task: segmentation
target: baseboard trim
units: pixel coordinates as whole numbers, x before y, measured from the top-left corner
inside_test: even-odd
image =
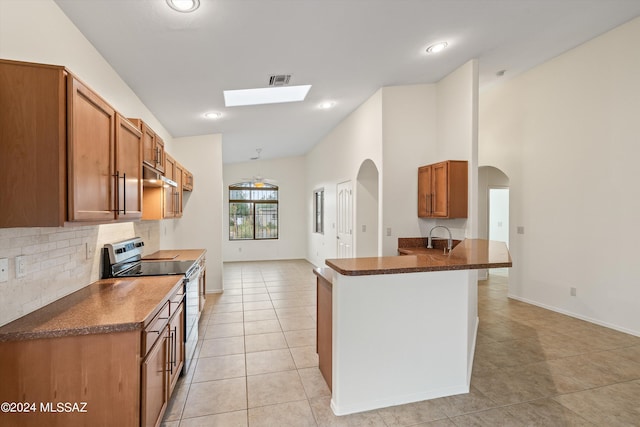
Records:
[[[536,301],[510,294],[507,294],[508,298],[516,300],[562,314],[605,327],[634,336],[640,337],[640,331],[636,331],[625,328],[618,325],[608,323],[576,313],[553,306],[541,303]]]

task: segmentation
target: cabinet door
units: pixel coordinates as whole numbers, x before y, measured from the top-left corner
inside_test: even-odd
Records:
[[[116,113],[116,160],[115,165],[116,173],[116,178],[118,181],[116,215],[118,219],[126,220],[139,219],[142,215],[142,134],[138,129],[125,119]]]
[[[165,172],[165,153],[164,142],[157,134],[155,137],[155,143],[154,147],[156,155],[155,159],[155,168],[161,172]]]
[[[167,405],[169,393],[168,392],[168,377],[167,373],[168,359],[168,333],[166,325],[159,338],[147,355],[142,364],[141,371],[141,426],[146,427],[154,427],[158,425]]]
[[[171,218],[175,217],[175,212],[176,207],[175,198],[175,188],[171,186],[164,187],[165,194],[164,207],[164,211],[163,218]],[[165,177],[175,182],[175,160],[169,155],[165,153]]]
[[[169,379],[170,389],[169,393],[171,394],[176,384],[180,374],[180,372],[184,364],[185,356],[184,329],[184,305],[182,302],[174,313],[169,323],[170,345],[169,358],[170,374]]]
[[[154,168],[156,167],[157,159],[157,153],[155,147],[155,134],[145,123],[141,123],[142,136],[143,154],[143,162],[148,165]]]
[[[443,162],[432,165],[431,169],[432,169],[431,177],[432,181],[431,186],[431,217],[446,217],[449,215],[448,204],[449,185],[448,184],[448,162]]]
[[[65,73],[64,68],[0,60],[0,181],[4,187],[0,191],[0,227],[33,227],[38,226],[55,227],[62,226],[66,218],[67,191],[66,172],[66,95]]]
[[[184,168],[180,164],[176,162],[175,167],[175,180],[178,184],[174,194],[175,200],[175,217],[182,217],[183,208],[183,190],[184,172]]]
[[[329,388],[332,389],[332,284],[322,277],[318,276],[316,285],[317,295],[317,314],[316,319],[317,323],[316,346],[316,350],[319,360],[319,369]]]
[[[68,101],[68,181],[69,188],[68,209],[69,221],[108,221],[114,219],[115,199],[114,150],[115,112],[113,108],[70,74]]]
[[[424,218],[425,217],[429,217],[431,212],[431,166],[423,166],[418,169],[418,217]]]

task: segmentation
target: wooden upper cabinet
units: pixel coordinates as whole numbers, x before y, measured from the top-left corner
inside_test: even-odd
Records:
[[[157,153],[155,149],[155,133],[147,125],[140,121],[140,127],[142,132],[143,148],[143,162],[154,169],[156,166]]]
[[[172,186],[168,185],[164,187],[164,207],[163,218],[174,218],[176,214],[176,188]],[[175,159],[167,153],[165,153],[165,177],[170,180],[175,182]]]
[[[115,219],[115,178],[114,174],[115,124],[115,110],[101,98],[70,74],[68,84],[68,172],[69,196],[68,221],[93,221],[102,222]]]
[[[0,179],[3,184],[0,190],[0,227],[62,226],[66,218],[66,197],[67,193],[66,168],[66,70],[59,66],[45,66],[12,61],[0,60]]]
[[[184,173],[185,169],[180,163],[176,162],[175,164],[174,179],[177,184],[177,188],[174,189],[175,193],[175,205],[174,213],[176,217],[181,217],[183,212],[183,191]]]
[[[183,175],[183,190],[186,191],[193,191],[193,184],[194,182],[192,173],[185,169],[184,168]]]
[[[138,219],[142,217],[142,209],[143,205],[142,194],[142,132],[126,119],[116,112],[116,157],[115,166],[116,170],[115,174],[118,182],[117,192],[116,215],[118,219],[125,220]]]
[[[0,157],[3,161],[0,176],[6,184],[0,196],[3,213],[0,217],[0,227],[62,226],[66,221],[99,223],[140,218],[141,212],[141,133],[124,119],[118,119],[116,111],[103,99],[63,67],[14,61],[0,60],[0,134],[2,138]],[[125,215],[124,204],[129,212]]]
[[[155,153],[156,151],[155,162],[156,163],[155,167],[159,172],[164,173],[165,171],[165,149],[164,142],[160,136],[156,135],[155,142]]]
[[[418,171],[418,216],[422,218],[467,218],[468,202],[468,162],[451,160],[420,167]]]
[[[127,119],[132,122],[142,133],[142,143],[143,163],[161,173],[164,172],[164,142],[161,137],[154,132],[147,124],[140,119],[134,118]]]

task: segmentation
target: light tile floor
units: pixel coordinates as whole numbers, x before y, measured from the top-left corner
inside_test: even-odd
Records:
[[[330,393],[318,370],[315,349],[315,277],[310,264],[305,261],[269,262],[228,263],[224,265],[224,294],[209,296],[200,324],[200,338],[196,362],[187,375],[180,379],[163,421],[165,427],[210,426],[230,427],[241,426],[429,426],[434,427],[491,426],[640,426],[640,338],[618,332],[507,298],[507,280],[504,270],[494,271],[489,280],[479,282],[478,297],[480,323],[470,393],[335,418],[329,406]]]

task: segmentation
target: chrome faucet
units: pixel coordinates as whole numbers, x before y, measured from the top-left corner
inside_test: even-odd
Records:
[[[432,233],[434,229],[439,228],[441,228],[446,229],[449,235],[447,245],[447,251],[451,253],[452,247],[452,235],[450,230],[448,227],[440,225],[439,225],[432,227],[429,233],[428,240],[427,248],[431,249],[433,248],[432,243]]]

